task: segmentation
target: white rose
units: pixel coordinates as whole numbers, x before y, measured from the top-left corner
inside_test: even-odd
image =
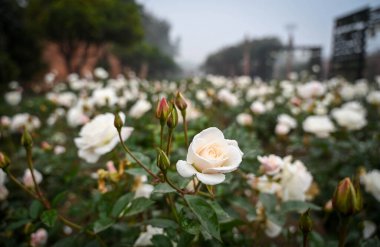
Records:
[[[22,98],[22,94],[21,91],[12,91],[5,94],[5,99],[8,104],[13,106],[17,105],[21,102]]]
[[[359,103],[355,102],[349,102],[344,105],[340,108],[337,108],[333,109],[332,114],[333,118],[336,120],[339,125],[349,130],[358,130],[364,127],[367,123],[365,115],[366,115],[366,111],[365,110]]]
[[[291,130],[289,126],[282,123],[278,123],[275,128],[275,133],[278,135],[287,135],[290,131]]]
[[[10,125],[11,131],[16,132],[18,131],[21,132],[25,126],[29,131],[33,131],[35,129],[39,128],[41,125],[41,123],[39,119],[35,116],[33,116],[27,113],[20,113],[13,116],[11,126]]]
[[[261,114],[265,112],[266,110],[266,108],[264,104],[260,101],[256,101],[251,104],[250,108],[252,111],[253,112],[257,114]]]
[[[290,128],[292,129],[297,127],[297,123],[295,119],[287,114],[280,114],[277,119],[278,123],[280,123],[286,125]]]
[[[237,106],[239,102],[237,96],[232,93],[227,89],[224,88],[219,91],[217,96],[220,101],[225,103],[229,106]]]
[[[151,103],[144,99],[140,99],[132,106],[129,112],[129,115],[134,118],[138,118],[142,117],[145,113],[151,109],[152,107]]]
[[[267,156],[258,156],[258,159],[261,164],[261,166],[266,174],[271,175],[277,174],[280,170],[282,167],[284,163],[282,159],[278,156],[274,155],[271,155]]]
[[[282,200],[285,201],[293,200],[304,201],[306,200],[306,193],[312,183],[313,179],[312,175],[307,170],[303,163],[298,160],[291,164],[289,160],[285,162],[282,171],[281,176],[282,196]]]
[[[93,91],[92,98],[96,105],[101,106],[107,106],[105,105],[111,106],[115,105],[118,101],[118,98],[116,92],[113,88],[107,87],[109,88],[100,88]]]
[[[317,136],[323,138],[328,137],[331,133],[335,131],[335,129],[334,125],[328,116],[322,116],[310,116],[305,119],[303,123],[303,127],[304,131],[315,134]]]
[[[31,171],[29,170],[31,169],[26,169],[23,176],[23,182],[26,187],[34,187],[34,185]],[[37,184],[39,184],[41,183],[43,179],[42,175],[38,170],[34,169],[33,168],[33,173]]]
[[[305,99],[322,96],[325,92],[326,90],[326,86],[317,81],[312,81],[305,84],[297,86],[297,91],[299,96]]]
[[[79,148],[78,155],[85,160],[90,163],[94,163],[98,160],[100,156],[110,151],[118,144],[119,140],[118,133],[114,125],[114,114],[110,113],[105,113],[97,116],[85,125],[80,129],[79,137],[74,140],[77,147]],[[133,128],[129,127],[122,127],[121,131],[121,135],[124,141],[128,138],[133,130]],[[125,114],[119,113],[123,123],[125,119]]]
[[[262,193],[274,194],[281,190],[281,185],[278,183],[274,181],[270,181],[266,175],[262,175],[264,176],[257,177],[253,177],[248,180],[249,184],[255,189],[261,192]]]
[[[196,135],[189,147],[186,161],[179,160],[176,165],[178,173],[183,177],[190,177],[194,175],[204,184],[213,185],[221,183],[225,180],[225,176],[223,173],[231,172],[237,169],[241,163],[243,154],[235,140],[229,140],[225,139],[223,133],[218,128],[213,127],[206,129]]]
[[[102,79],[106,79],[108,76],[108,72],[103,68],[99,67],[94,70],[94,74],[97,78]]]
[[[364,221],[363,222],[363,237],[364,239],[368,239],[375,233],[377,228],[375,223],[371,221],[366,220]]]
[[[378,170],[372,170],[372,171],[360,177],[361,183],[364,184],[365,190],[370,193],[379,201],[380,201],[380,171]]]
[[[373,91],[369,93],[366,99],[367,99],[367,102],[371,104],[380,105],[380,91]]]
[[[239,125],[244,126],[248,126],[252,125],[253,121],[252,116],[250,114],[246,113],[241,113],[236,117],[236,121],[237,121]]]

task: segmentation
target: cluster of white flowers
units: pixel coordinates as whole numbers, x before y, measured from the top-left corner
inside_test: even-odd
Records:
[[[292,161],[292,157],[288,156],[284,158],[281,158],[275,155],[268,155],[270,156],[257,157],[261,164],[261,169],[264,174],[259,176],[250,175],[249,184],[255,189],[263,193],[275,194],[283,201],[288,201],[292,200],[305,201],[308,197],[307,192],[312,184],[313,178],[311,174],[302,162],[298,160]]]

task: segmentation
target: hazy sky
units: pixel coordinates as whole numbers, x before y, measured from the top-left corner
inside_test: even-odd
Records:
[[[287,32],[285,26],[290,23],[295,24],[296,28],[294,34],[296,45],[322,45],[324,57],[331,53],[332,33],[334,19],[362,7],[368,6],[375,7],[380,6],[380,0],[187,0],[137,0],[157,16],[166,19],[171,23],[172,31],[171,36],[181,38],[179,61],[196,64],[202,63],[208,54],[221,48],[243,40],[246,35],[252,38],[271,35],[279,37],[283,42],[287,42]]]

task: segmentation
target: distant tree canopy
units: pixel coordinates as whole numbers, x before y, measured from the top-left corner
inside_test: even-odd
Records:
[[[274,59],[275,54],[282,48],[282,45],[278,38],[271,38],[256,39],[246,42],[242,42],[236,45],[224,48],[208,56],[202,68],[208,73],[229,76],[242,75],[244,74],[243,65],[243,59],[244,53],[249,53],[249,76],[258,76],[264,79],[267,79],[271,77],[273,71]]]
[[[27,7],[28,17],[36,33],[46,40],[57,43],[65,60],[67,68],[70,72],[79,70],[80,68],[75,68],[71,62],[75,53],[80,48],[84,50],[82,59],[86,59],[86,55],[90,46],[93,45],[101,46],[110,43],[115,43],[123,46],[128,47],[141,40],[143,33],[138,6],[133,0],[29,0]]]
[[[8,82],[12,80],[23,80],[30,79],[35,72],[42,67],[39,58],[40,50],[35,34],[26,26],[25,9],[18,5],[15,0],[1,0],[0,3],[0,83]]]
[[[147,76],[155,78],[163,78],[174,74],[179,71],[179,67],[174,60],[174,56],[178,53],[179,40],[172,41],[170,37],[170,25],[166,20],[160,19],[148,12],[141,6],[140,11],[144,33],[144,41],[136,44],[132,47],[128,48],[118,45],[114,46],[113,53],[120,58],[122,64],[131,68],[135,71],[138,72],[143,69],[147,69]]]

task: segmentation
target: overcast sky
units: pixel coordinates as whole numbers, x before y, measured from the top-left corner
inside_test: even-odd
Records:
[[[179,61],[198,65],[203,62],[207,55],[221,48],[243,40],[246,35],[251,38],[261,37],[270,35],[279,37],[283,42],[287,42],[287,32],[285,26],[289,24],[296,24],[294,33],[296,45],[322,45],[324,56],[329,56],[331,52],[331,40],[333,24],[335,18],[366,6],[375,7],[380,7],[380,0],[186,0],[137,0],[157,16],[167,20],[171,23],[173,39],[178,36],[181,40]]]

